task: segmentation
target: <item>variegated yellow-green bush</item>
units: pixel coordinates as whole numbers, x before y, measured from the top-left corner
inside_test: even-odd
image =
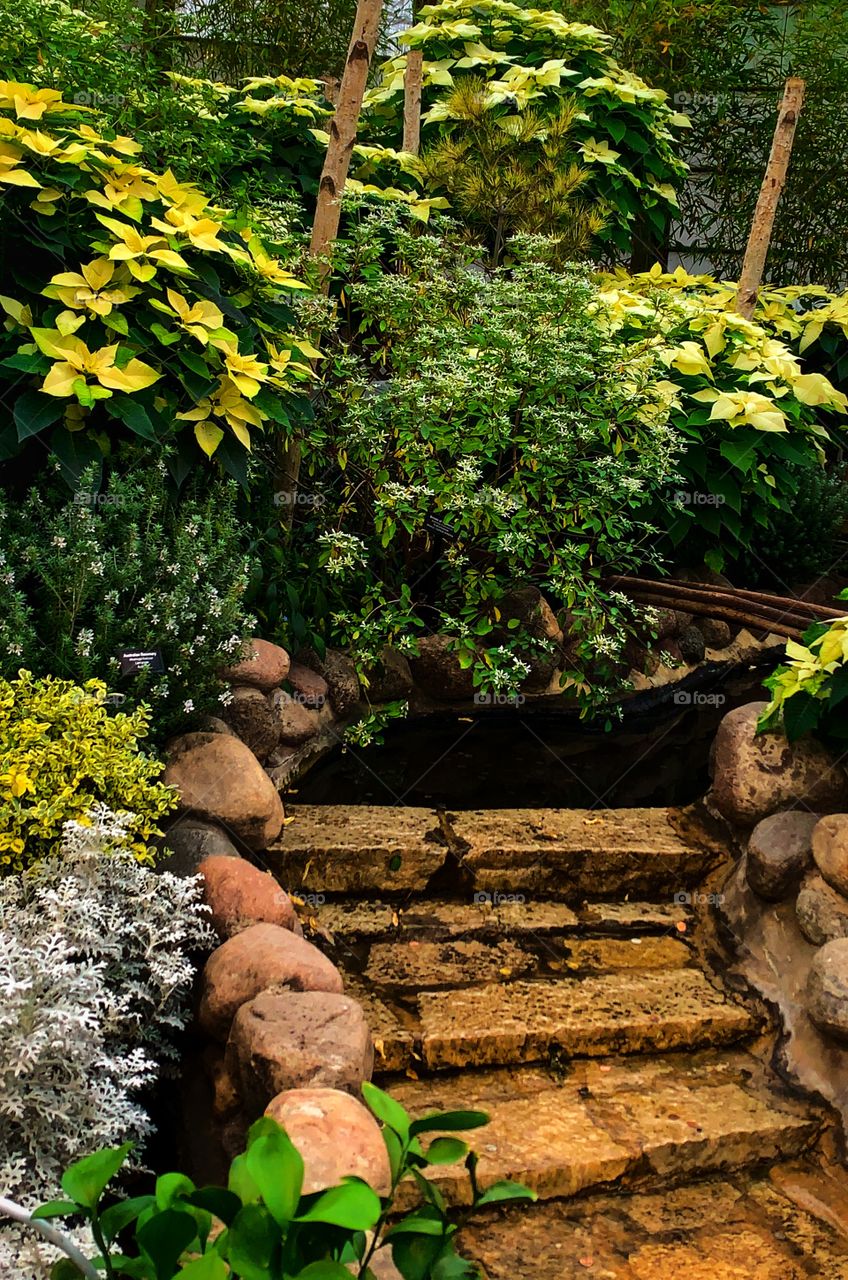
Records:
[[[798,299],[810,290],[765,290],[753,320],[746,320],[735,311],[736,285],[688,275],[682,268],[670,274],[657,269],[633,277],[624,271],[600,277],[595,309],[615,333],[629,340],[634,355],[642,346],[659,354],[668,371],[662,387],[671,408],[671,421],[688,443],[678,466],[684,481],[680,486],[677,518],[670,521],[669,535],[676,546],[697,527],[709,561],[716,569],[750,543],[753,521],[766,528],[770,509],[789,505],[797,485],[796,467],[822,463],[829,446],[841,442],[848,397],[800,357],[820,335],[824,325],[843,313],[839,299],[829,299],[824,309],[796,310]]]
[[[110,714],[105,702],[106,686],[95,679],[82,685],[52,677],[37,679],[23,669],[13,681],[0,680],[0,870],[19,872],[59,846],[64,822],[88,822],[87,815],[98,804],[133,815],[127,825],[128,843],[140,861],[150,861],[149,839],[158,833],[158,822],[176,806],[175,791],[157,781],[164,767],[160,761],[143,753],[139,745],[149,729],[146,709],[138,709],[131,714]]]
[[[574,134],[580,156],[590,174],[584,192],[589,202],[599,201],[608,218],[601,237],[622,251],[630,250],[636,216],[643,217],[656,235],[662,234],[677,205],[675,189],[687,170],[677,155],[677,131],[689,127],[689,120],[669,107],[666,95],[618,65],[611,53],[612,38],[595,27],[567,20],[561,13],[497,0],[447,0],[418,10],[419,22],[400,36],[402,43],[424,54],[423,147],[463,126],[450,107],[454,87],[468,76],[485,79],[490,110],[505,122],[529,106],[542,115],[558,116],[565,100],[574,99],[578,108]],[[395,145],[401,145],[406,53],[383,64],[380,81],[366,96],[366,127],[373,135]]]
[[[758,731],[782,728],[791,742],[810,730],[817,730],[829,741],[843,749],[848,738],[848,718],[844,702],[848,694],[848,615],[829,624],[816,624],[805,633],[802,642],[787,641],[785,662],[764,683],[771,693],[771,701],[759,719]],[[848,599],[848,593],[842,592],[839,599]]]
[[[0,457],[10,458],[37,439],[55,452],[70,474],[115,449],[127,432],[159,446],[176,446],[179,469],[186,470],[201,450],[241,476],[252,433],[269,425],[283,431],[305,406],[304,384],[312,377],[307,360],[317,354],[306,339],[293,334],[292,295],[305,286],[279,261],[245,221],[209,204],[204,193],[170,173],[155,173],[137,161],[138,143],[87,124],[86,109],[65,102],[59,91],[0,81],[0,227],[5,327],[0,332],[0,395],[13,409],[13,420],[0,428]]]

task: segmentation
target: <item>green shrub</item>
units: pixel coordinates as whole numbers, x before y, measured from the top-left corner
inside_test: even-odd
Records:
[[[786,647],[787,662],[764,681],[771,694],[771,701],[759,719],[759,732],[781,729],[791,742],[810,731],[815,731],[842,754],[848,740],[848,720],[844,702],[848,694],[848,616],[828,624],[815,624],[804,634],[802,642],[788,641]],[[848,592],[843,591],[839,598],[848,600]]]
[[[210,205],[204,194],[167,171],[156,175],[135,161],[139,145],[124,136],[105,136],[55,90],[5,82],[0,83],[0,182],[5,192],[0,209],[0,275],[5,283],[0,305],[7,319],[0,337],[0,390],[14,417],[0,432],[0,459],[23,455],[37,468],[47,443],[71,479],[87,464],[110,454],[128,440],[145,440],[154,456],[171,446],[174,475],[180,479],[197,461],[214,454],[225,469],[243,479],[251,435],[268,426],[279,434],[307,407],[302,385],[312,376],[302,357],[313,354],[309,343],[292,335],[291,291],[303,287],[243,222]]]
[[[234,659],[253,622],[242,601],[249,577],[244,534],[237,513],[235,483],[189,484],[177,500],[168,491],[164,464],[136,467],[126,476],[114,475],[99,489],[90,470],[70,498],[58,487],[33,489],[20,504],[0,497],[0,639],[3,655],[0,674],[10,677],[23,662],[40,675],[58,671],[79,680],[98,678],[126,697],[129,708],[148,703],[156,738],[175,732],[204,712],[214,712],[227,692],[215,673],[224,661]],[[120,650],[161,650],[166,670],[144,669],[124,677],[117,656]]]
[[[787,509],[777,509],[770,514],[768,528],[762,531],[757,527],[753,532],[749,554],[741,556],[741,566],[748,580],[770,584],[780,590],[823,576],[839,568],[846,556],[844,543],[848,509],[848,475],[844,466],[838,465],[828,469],[815,464],[804,468],[790,468],[798,486]]]
[[[64,822],[87,822],[87,814],[99,804],[132,815],[126,829],[128,843],[141,862],[152,859],[148,844],[161,818],[175,807],[175,792],[156,781],[165,765],[142,751],[139,741],[146,736],[150,719],[142,707],[130,714],[110,714],[105,703],[106,689],[100,681],[87,681],[83,686],[51,676],[39,680],[23,669],[14,680],[0,679],[0,864],[5,872],[22,870],[59,846]]]
[[[367,1081],[363,1086],[364,1097],[382,1127],[392,1177],[389,1194],[381,1198],[361,1179],[347,1176],[339,1186],[303,1195],[303,1158],[280,1125],[267,1115],[251,1126],[246,1151],[232,1162],[227,1187],[198,1188],[183,1174],[168,1173],[157,1179],[154,1193],[106,1205],[104,1192],[126,1159],[130,1144],[97,1152],[69,1167],[61,1182],[66,1199],[43,1206],[34,1216],[41,1220],[80,1214],[91,1225],[109,1275],[130,1275],[140,1280],[168,1280],[185,1274],[187,1280],[226,1280],[229,1275],[251,1280],[339,1280],[351,1276],[373,1280],[372,1257],[384,1248],[405,1280],[472,1277],[476,1272],[455,1252],[459,1228],[478,1208],[516,1200],[536,1200],[535,1193],[516,1183],[498,1182],[482,1191],[476,1180],[477,1157],[457,1134],[488,1124],[488,1114],[477,1111],[435,1112],[413,1121],[402,1106]],[[470,1183],[469,1208],[452,1216],[439,1189],[423,1175],[428,1168],[458,1163],[464,1160]],[[390,1222],[396,1191],[403,1180],[416,1182],[423,1204],[413,1211]]]

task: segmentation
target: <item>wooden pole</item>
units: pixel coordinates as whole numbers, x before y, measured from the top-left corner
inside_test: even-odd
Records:
[[[414,155],[418,155],[420,148],[422,92],[423,80],[423,52],[419,50],[410,50],[407,56],[407,65],[404,80],[405,99],[404,106],[404,127],[403,150]]]
[[[384,0],[358,0],[354,31],[338,93],[335,113],[330,125],[330,140],[320,181],[310,249],[311,257],[325,258],[338,233],[340,217],[340,203],[348,173],[371,61],[378,35]],[[327,286],[330,266],[326,262],[322,268],[322,282]]]
[[[768,164],[755,211],[739,281],[736,303],[736,311],[749,320],[753,314],[763,277],[779,199],[784,187],[798,120],[804,100],[805,82],[801,78],[791,77],[786,82]]]

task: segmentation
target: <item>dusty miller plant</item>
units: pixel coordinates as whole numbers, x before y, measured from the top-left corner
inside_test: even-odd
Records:
[[[91,825],[67,822],[62,849],[21,876],[0,880],[0,1186],[2,1193],[31,1207],[57,1190],[64,1166],[98,1144],[145,1140],[153,1125],[139,1098],[176,1054],[175,1037],[187,1020],[189,994],[194,973],[190,953],[210,944],[196,883],[142,867],[126,848],[128,817],[100,806],[90,814]],[[40,1276],[47,1250],[12,1226],[0,1228],[0,1273],[21,1277]]]

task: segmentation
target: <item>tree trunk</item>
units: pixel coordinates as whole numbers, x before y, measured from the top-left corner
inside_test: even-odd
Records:
[[[359,0],[352,39],[338,94],[335,114],[330,125],[330,139],[320,182],[310,250],[311,256],[324,259],[338,233],[340,217],[340,202],[349,170],[361,107],[371,62],[379,31],[383,0]],[[326,288],[330,269],[328,261],[322,268],[322,278]]]
[[[768,164],[755,211],[739,281],[736,308],[737,312],[749,320],[753,315],[763,277],[778,204],[785,182],[798,120],[804,99],[805,83],[803,79],[791,76],[786,82]]]
[[[403,150],[417,156],[420,148],[422,91],[423,81],[423,54],[421,50],[410,50],[407,56],[407,66],[404,81],[405,96],[404,111],[404,127]]]

